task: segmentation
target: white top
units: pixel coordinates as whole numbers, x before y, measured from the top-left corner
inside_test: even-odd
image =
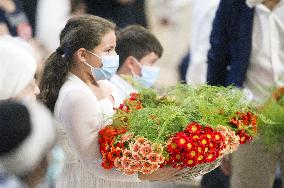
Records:
[[[101,165],[101,156],[98,141],[98,131],[106,125],[111,123],[110,119],[109,119],[114,112],[113,108],[114,106],[109,99],[98,100],[92,90],[79,78],[73,74],[69,73],[66,81],[60,90],[59,96],[56,103],[54,112],[56,119],[60,121],[63,125],[70,145],[70,150],[76,152],[76,157],[82,161],[86,165],[85,168],[88,168],[90,173],[96,174],[95,176],[108,180],[118,181],[139,182],[138,175],[127,176],[115,170],[105,170]],[[114,90],[112,84],[106,80],[97,82],[102,87],[107,88],[111,88],[111,94],[116,102],[115,106],[119,106],[120,98],[116,90]]]
[[[261,4],[257,4],[255,8],[254,21],[253,25],[252,46],[252,50],[250,60],[250,64],[247,72],[247,76],[245,81],[244,86],[252,92],[255,97],[256,101],[260,102],[270,95],[272,88],[278,86],[284,86],[284,19],[284,0],[281,0],[277,5],[272,11],[268,9],[265,5]]]
[[[207,54],[210,47],[210,41],[209,43],[210,34],[212,29],[212,25],[220,0],[213,0],[207,1],[197,0],[193,0],[192,21],[192,31],[190,47],[190,61],[189,66],[187,71],[186,80],[188,84],[203,84],[206,82],[207,64]]]
[[[156,0],[152,2],[151,1],[153,7],[159,7],[159,9],[155,10],[155,16],[159,19],[163,18],[167,18],[171,24],[177,24],[177,18],[179,18],[182,11],[182,10],[192,3],[192,0]]]
[[[41,42],[42,42],[47,49],[52,52],[56,50],[57,47],[59,47],[59,37],[60,33],[70,16],[71,7],[70,0],[39,0],[38,3],[37,7],[36,22],[36,38]]]
[[[124,99],[127,97],[129,97],[130,93],[135,92],[137,92],[137,90],[130,84],[118,75],[116,74],[114,75],[113,75],[110,81],[117,89],[121,97]]]
[[[28,52],[26,48],[17,42],[16,43],[16,39],[5,37],[0,37],[0,100],[3,100],[14,97],[22,90],[33,80],[36,70],[36,61],[34,57]]]

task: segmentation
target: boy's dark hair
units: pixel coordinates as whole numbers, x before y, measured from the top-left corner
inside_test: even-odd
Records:
[[[126,27],[117,32],[117,42],[116,51],[117,53],[120,57],[119,64],[119,68],[121,67],[123,63],[127,58],[127,57],[132,56],[136,58],[139,61],[145,56],[153,52],[159,57],[161,57],[163,52],[163,48],[161,44],[157,38],[149,31],[143,27],[138,25],[132,25],[127,27]]]

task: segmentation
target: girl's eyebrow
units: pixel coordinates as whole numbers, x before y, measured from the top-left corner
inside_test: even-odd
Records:
[[[107,48],[114,48],[116,47],[112,45],[108,45],[110,46],[107,46]]]

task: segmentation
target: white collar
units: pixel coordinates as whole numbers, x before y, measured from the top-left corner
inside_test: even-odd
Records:
[[[134,90],[134,88],[130,83],[125,80],[120,76],[117,74],[116,74],[111,78],[111,82],[113,82],[117,87],[118,85],[123,87],[125,89],[130,90]]]

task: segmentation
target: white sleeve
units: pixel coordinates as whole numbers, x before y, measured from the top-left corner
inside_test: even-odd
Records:
[[[114,170],[105,170],[101,165],[101,156],[99,148],[98,137],[98,132],[104,125],[105,118],[103,116],[100,109],[99,103],[95,101],[88,95],[83,92],[78,90],[69,92],[64,98],[59,113],[59,117],[64,126],[67,136],[70,142],[81,159],[87,168],[92,169],[91,171],[97,176],[106,180],[118,181],[135,182],[140,182],[140,179],[138,178],[138,174],[131,176],[127,176],[118,171]]]

